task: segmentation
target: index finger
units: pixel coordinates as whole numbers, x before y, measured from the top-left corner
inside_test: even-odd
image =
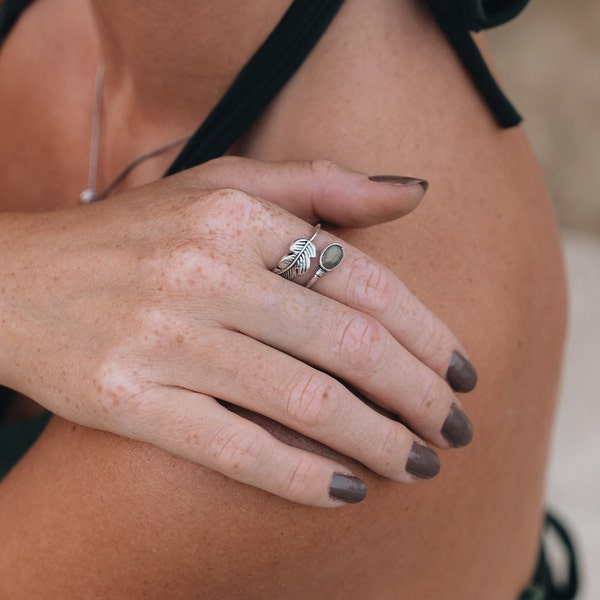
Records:
[[[214,160],[192,170],[186,176],[193,185],[217,188],[224,187],[235,188],[273,203],[307,222],[325,221],[341,227],[360,228],[396,219],[413,211],[419,204],[428,186],[426,181],[418,178],[397,176],[372,176],[346,168],[334,162],[322,160],[295,162],[267,162],[246,158],[229,156]]]

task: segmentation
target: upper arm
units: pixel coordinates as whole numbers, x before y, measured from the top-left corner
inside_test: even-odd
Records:
[[[260,148],[266,158],[329,158],[370,171],[425,176],[433,182],[428,196],[416,213],[405,220],[359,233],[351,232],[352,242],[393,268],[418,296],[451,326],[472,355],[482,380],[467,402],[478,435],[469,449],[443,453],[441,474],[435,480],[408,487],[382,480],[353,465],[369,486],[369,497],[361,504],[328,511],[295,505],[142,444],[54,419],[34,448],[0,486],[0,597],[80,598],[85,595],[106,598],[396,598],[400,589],[409,589],[409,597],[478,597],[483,580],[491,597],[515,597],[534,560],[547,438],[560,352],[561,302],[553,299],[560,286],[551,220],[544,211],[540,181],[518,132],[499,132],[442,39],[422,14],[417,22],[409,14],[380,39],[401,45],[391,53],[398,61],[365,61],[365,44],[344,42],[338,47],[361,56],[319,63],[302,69],[261,124],[266,142]],[[365,3],[348,2],[339,17],[362,5],[372,20],[378,17]],[[331,85],[312,101],[313,77]],[[408,10],[421,4],[397,2],[398,10]],[[326,37],[314,52],[327,52]]]
[[[58,598],[100,597],[105,598],[196,598],[281,597],[277,590],[288,589],[292,597],[335,597],[346,584],[356,591],[358,582],[341,576],[358,559],[368,562],[373,550],[362,541],[366,524],[385,535],[376,497],[369,507],[336,510],[316,509],[297,505],[228,479],[214,472],[169,455],[153,447],[54,419],[33,449],[0,486],[0,512],[11,517],[0,522],[0,595],[17,599],[37,597]],[[386,485],[373,482],[375,492]]]

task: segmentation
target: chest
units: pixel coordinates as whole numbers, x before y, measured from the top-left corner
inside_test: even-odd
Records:
[[[90,18],[84,3],[75,3],[70,0],[37,0],[23,14],[0,49],[0,209],[25,211],[61,208],[73,205],[86,182],[89,148],[94,66],[97,60],[97,49],[93,37],[85,34],[90,32]]]

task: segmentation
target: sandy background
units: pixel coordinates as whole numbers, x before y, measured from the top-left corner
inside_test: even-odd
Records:
[[[559,512],[575,532],[580,552],[584,582],[580,600],[598,600],[600,596],[600,0],[534,0],[519,19],[489,33],[488,38],[505,89],[522,114],[535,151],[543,167],[548,185],[554,200],[562,232],[570,287],[570,328],[558,417],[555,430],[548,484],[548,504]]]

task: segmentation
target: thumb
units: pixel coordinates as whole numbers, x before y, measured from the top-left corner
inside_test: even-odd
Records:
[[[426,180],[396,176],[379,176],[369,177],[365,174],[345,168],[333,162],[320,160],[297,162],[268,162],[245,158],[228,156],[211,161],[190,171],[193,185],[196,173],[202,186],[235,188],[266,200],[279,206],[308,222],[324,221],[342,227],[359,228],[393,220],[409,213],[418,206],[428,186]]]

